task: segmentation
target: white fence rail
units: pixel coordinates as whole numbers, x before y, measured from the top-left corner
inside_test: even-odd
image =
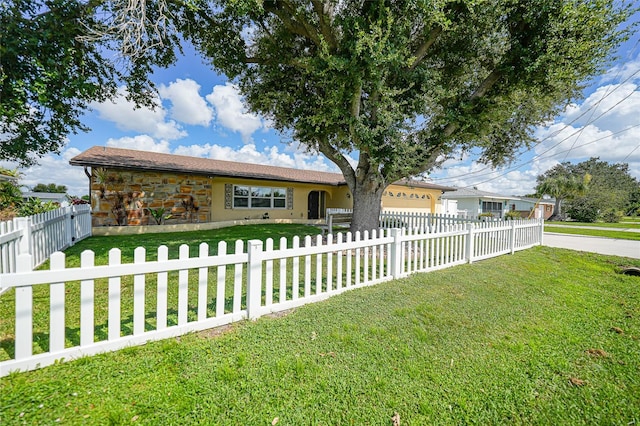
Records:
[[[453,225],[439,232],[426,232],[422,230],[386,229],[354,235],[350,233],[323,236],[261,241],[237,241],[233,250],[228,250],[225,242],[220,242],[211,255],[209,244],[201,243],[197,256],[190,257],[188,245],[180,246],[178,258],[169,259],[167,246],[161,246],[149,262],[144,248],[135,249],[133,263],[121,264],[121,251],[116,248],[109,251],[109,265],[94,266],[94,252],[87,250],[81,254],[81,267],[65,268],[65,253],[57,252],[51,256],[51,270],[31,271],[32,254],[18,255],[18,273],[0,275],[0,289],[15,289],[4,294],[2,302],[15,304],[15,328],[1,337],[5,360],[0,361],[0,377],[14,370],[29,370],[48,365],[62,359],[72,359],[218,326],[247,318],[254,319],[263,315],[318,301],[351,289],[403,277],[416,272],[426,272],[524,249],[542,243],[542,221],[531,220],[480,224]],[[48,335],[48,339],[34,339],[34,323],[44,316],[50,320],[48,325],[39,324],[38,335]]]
[[[451,225],[471,223],[480,223],[488,221],[494,221],[490,218],[481,219],[463,216],[433,213],[409,212],[385,210],[380,215],[380,227],[385,229],[398,227],[399,228],[408,228],[413,229],[418,228],[428,230],[432,232],[442,230]],[[332,214],[341,213],[352,213],[353,209],[333,208],[326,209],[326,217]]]
[[[0,222],[0,273],[9,273],[16,272],[16,261],[19,254],[32,254],[32,267],[38,266],[47,260],[52,253],[62,250],[91,235],[91,210],[89,205],[74,205],[27,217],[21,217],[5,222]]]

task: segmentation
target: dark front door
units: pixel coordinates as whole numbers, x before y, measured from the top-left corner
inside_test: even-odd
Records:
[[[308,219],[320,219],[319,210],[319,201],[320,197],[318,191],[311,191],[308,196]]]

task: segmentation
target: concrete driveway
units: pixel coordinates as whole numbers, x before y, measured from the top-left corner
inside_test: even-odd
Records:
[[[619,256],[640,259],[640,241],[614,239],[598,237],[575,235],[552,233],[544,233],[543,241],[543,245],[551,247],[555,247],[602,254]]]

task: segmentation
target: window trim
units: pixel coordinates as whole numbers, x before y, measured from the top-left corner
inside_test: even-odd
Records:
[[[258,186],[234,184],[232,190],[232,208],[242,210],[272,209],[279,210],[287,210],[287,189],[283,187],[262,186]],[[259,200],[269,200],[269,206],[253,206],[252,199]],[[255,192],[261,192],[266,189],[269,189],[270,197],[260,197],[251,195]],[[246,196],[238,196],[236,193],[238,187],[245,188],[249,191]],[[246,206],[236,206],[236,199],[246,199]],[[284,201],[284,205],[280,206],[276,206],[276,201]],[[274,196],[277,191],[280,195],[278,196]]]

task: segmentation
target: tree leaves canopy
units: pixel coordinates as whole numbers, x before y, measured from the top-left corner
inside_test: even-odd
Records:
[[[275,127],[314,151],[322,153],[340,167],[354,196],[354,230],[375,227],[383,188],[398,179],[426,172],[448,158],[478,149],[483,162],[495,165],[511,160],[518,147],[532,142],[532,127],[555,116],[571,100],[577,98],[588,79],[603,70],[611,52],[628,34],[618,27],[633,10],[613,0],[231,0],[133,0],[126,2],[102,0],[17,0],[0,8],[0,130],[3,140],[0,158],[32,162],[32,156],[59,149],[66,134],[83,129],[79,116],[91,100],[102,100],[114,94],[117,79],[127,83],[130,96],[141,102],[150,102],[151,83],[147,78],[153,67],[173,63],[180,36],[190,40],[213,67],[237,83],[250,109],[270,119]],[[119,65],[104,56],[110,49],[119,50],[124,63]],[[359,163],[354,168],[348,158],[357,154]]]
[[[575,219],[582,221],[595,221],[607,210],[618,211],[631,214],[640,206],[637,202],[640,191],[640,182],[630,174],[629,167],[627,163],[608,163],[595,157],[577,164],[566,162],[556,165],[543,174],[537,177],[538,185],[536,189],[540,195],[546,194],[563,199],[567,199],[567,212]],[[581,187],[580,183],[587,175],[589,179],[588,185]],[[555,194],[554,188],[559,188]]]
[[[82,116],[91,101],[103,101],[115,95],[118,84],[128,85],[130,98],[141,104],[150,105],[154,86],[147,78],[154,65],[168,65],[175,60],[176,35],[167,37],[164,43],[142,52],[134,58],[123,50],[119,57],[114,53],[123,42],[106,30],[104,17],[112,16],[123,3],[98,0],[13,0],[0,3],[0,160],[14,160],[25,166],[35,163],[38,158],[49,152],[57,152],[65,143],[67,134],[88,130],[82,122]],[[154,8],[150,7],[147,19],[154,20]]]
[[[43,183],[38,183],[32,188],[32,192],[58,193],[67,193],[67,187],[64,185],[58,185],[54,183],[45,184]]]
[[[532,141],[532,127],[556,115],[569,100],[577,98],[587,79],[601,71],[611,50],[625,37],[617,28],[629,11],[616,6],[613,1],[559,1],[555,0],[517,1],[353,1],[289,0],[269,1],[197,2],[198,7],[179,11],[181,28],[215,67],[236,81],[252,110],[272,119],[276,128],[289,133],[312,150],[320,151],[340,166],[348,182],[356,178],[345,157],[356,150],[360,154],[359,170],[374,174],[384,183],[430,170],[438,161],[480,147],[482,161],[496,165],[509,160],[517,147]]]

